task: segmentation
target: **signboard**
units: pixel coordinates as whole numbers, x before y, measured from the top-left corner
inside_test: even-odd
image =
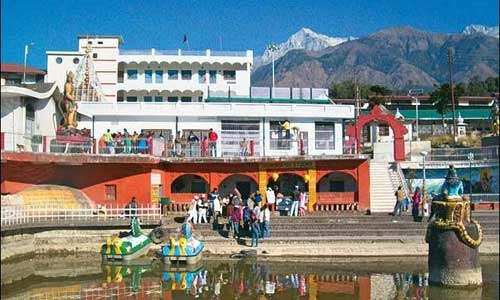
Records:
[[[161,174],[151,173],[151,182],[152,186],[153,184],[160,185],[161,183]]]
[[[159,185],[158,185],[154,184],[156,185],[151,185],[151,203],[159,203],[160,199],[159,190]]]
[[[262,170],[269,170],[290,169],[314,169],[315,167],[315,162],[313,161],[287,161],[283,162],[275,162],[263,163],[259,164],[259,169]]]

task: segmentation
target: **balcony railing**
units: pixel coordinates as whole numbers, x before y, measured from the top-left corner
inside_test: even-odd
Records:
[[[248,136],[238,135],[227,138],[222,138],[215,142],[189,142],[185,140],[178,142],[160,137],[139,138],[133,143],[131,139],[117,138],[107,142],[102,138],[96,140],[90,137],[70,136],[50,136],[14,134],[1,132],[1,149],[7,151],[41,153],[78,154],[129,155],[150,155],[165,158],[199,158],[222,157],[226,158],[261,157],[273,157],[336,154],[341,154],[337,150],[332,140],[297,139],[283,138],[270,140],[266,142]],[[307,145],[328,144],[332,146],[327,149],[317,149],[311,152]],[[351,156],[356,156],[354,148],[345,146],[342,153]]]

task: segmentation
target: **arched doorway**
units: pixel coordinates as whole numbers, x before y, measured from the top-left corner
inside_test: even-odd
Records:
[[[239,190],[242,195],[242,199],[246,199],[253,193],[258,189],[258,184],[254,179],[249,176],[240,174],[234,174],[227,177],[220,183],[218,188],[220,195],[225,196],[229,194],[233,191],[235,187]]]
[[[317,192],[357,192],[358,188],[357,183],[355,178],[350,175],[346,173],[340,172],[334,172],[327,174],[320,179],[317,183]]]
[[[404,136],[408,131],[406,127],[399,121],[395,117],[388,109],[381,105],[375,105],[372,109],[369,115],[360,115],[356,123],[348,126],[346,130],[346,134],[350,138],[346,144],[347,147],[351,146],[356,147],[358,154],[361,150],[361,142],[362,140],[361,135],[363,127],[373,122],[377,122],[382,124],[386,124],[392,131],[394,138],[394,160],[405,160],[404,140]]]
[[[305,182],[303,177],[293,173],[281,173],[275,182],[271,177],[267,185],[275,190],[275,186],[278,186],[278,191],[286,197],[291,197],[294,190],[295,186],[299,186],[300,191],[308,191],[308,186]]]
[[[171,185],[171,194],[180,193],[208,193],[208,182],[200,176],[192,174],[187,174],[179,177],[174,180]]]
[[[358,201],[358,184],[356,179],[350,174],[343,172],[331,172],[320,178],[316,185],[317,197],[317,204],[322,205],[353,204]]]

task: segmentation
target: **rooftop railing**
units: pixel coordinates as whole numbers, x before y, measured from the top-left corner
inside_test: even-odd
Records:
[[[227,51],[203,50],[194,50],[172,49],[165,49],[167,50],[155,49],[121,49],[119,55],[156,55],[179,56],[206,56],[229,57],[247,57],[247,51]]]

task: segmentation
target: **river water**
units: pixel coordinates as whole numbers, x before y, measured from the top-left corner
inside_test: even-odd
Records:
[[[242,260],[218,257],[206,258],[198,265],[191,267],[180,266],[166,267],[159,261],[144,258],[125,267],[119,264],[102,265],[98,257],[85,255],[60,257],[54,255],[27,258],[22,261],[2,263],[1,292],[1,299],[83,299],[87,300],[102,299],[149,299],[216,299],[225,300],[233,299],[316,300],[328,299],[337,300],[374,300],[405,299],[460,300],[499,299],[499,257],[481,257],[484,284],[482,288],[470,290],[441,288],[427,285],[427,267],[425,257],[411,258],[406,257],[357,259],[291,258],[246,259]]]

